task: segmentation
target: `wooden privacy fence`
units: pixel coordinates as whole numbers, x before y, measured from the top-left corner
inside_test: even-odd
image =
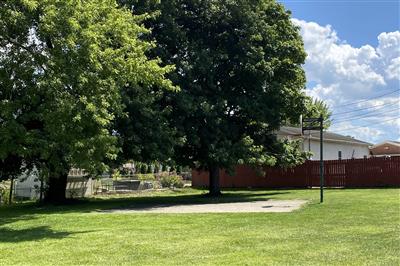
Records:
[[[360,159],[340,160],[324,161],[325,187],[400,187],[400,157],[383,158],[383,157],[376,158]],[[222,188],[299,188],[318,187],[320,184],[319,161],[306,161],[305,163],[296,167],[287,169],[274,167],[268,167],[264,169],[264,174],[256,171],[249,166],[241,165],[237,166],[234,176],[228,175],[225,171],[221,170],[220,175],[220,184]],[[192,175],[192,187],[207,187],[209,183],[208,172],[193,170]]]

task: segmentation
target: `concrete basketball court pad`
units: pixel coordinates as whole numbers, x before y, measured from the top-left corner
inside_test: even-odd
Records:
[[[195,204],[185,204],[163,205],[162,204],[156,205],[139,205],[131,208],[103,210],[102,213],[259,213],[263,212],[274,213],[290,212],[301,208],[301,207],[308,202],[304,200],[269,200],[265,201],[240,202],[228,203],[217,203]]]

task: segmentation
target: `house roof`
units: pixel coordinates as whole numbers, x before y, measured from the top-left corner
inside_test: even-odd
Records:
[[[325,140],[330,141],[349,143],[357,144],[361,145],[370,146],[373,144],[366,142],[362,141],[354,138],[350,136],[346,136],[342,135],[332,132],[328,131],[324,131],[324,136],[323,136]],[[302,132],[301,128],[294,127],[282,126],[278,132],[278,134],[282,135],[301,136],[302,136]],[[320,132],[316,131],[310,131],[311,139],[314,139],[319,140],[320,138]],[[308,137],[308,132],[307,134],[306,132],[304,137]]]
[[[388,145],[389,144],[395,146],[400,147],[400,142],[396,141],[393,141],[387,140],[381,143],[376,144],[371,147],[371,149],[384,145]]]
[[[384,142],[377,144],[371,147],[370,148],[371,154],[377,156],[386,156],[384,155],[391,156],[400,156],[400,142],[394,141],[384,141]]]

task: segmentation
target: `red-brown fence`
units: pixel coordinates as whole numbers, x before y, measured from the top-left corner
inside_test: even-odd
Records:
[[[325,187],[400,187],[400,157],[382,158],[374,158],[362,159],[340,160],[324,161],[324,165]],[[222,188],[303,188],[319,186],[320,184],[319,161],[307,161],[302,165],[292,168],[285,169],[274,167],[269,167],[264,169],[265,176],[261,174],[250,167],[243,165],[237,166],[234,176],[230,176],[227,172],[221,170],[220,175],[220,184]],[[208,172],[200,172],[195,169],[192,173],[192,187],[205,187],[209,185]]]

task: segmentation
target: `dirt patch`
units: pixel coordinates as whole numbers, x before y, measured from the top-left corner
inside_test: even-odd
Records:
[[[265,212],[274,212],[278,213],[285,212],[290,212],[300,208],[308,201],[302,200],[268,200],[266,201],[238,202],[233,203],[189,204],[184,204],[180,205],[176,204],[172,205],[143,205],[125,209],[121,209],[103,210],[102,213],[242,213]]]

